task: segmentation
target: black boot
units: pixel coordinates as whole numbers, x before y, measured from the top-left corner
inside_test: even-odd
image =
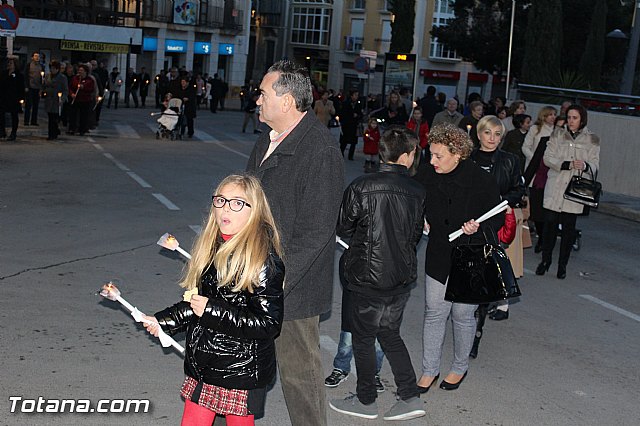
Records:
[[[551,262],[542,261],[537,267],[535,272],[537,276],[538,275],[544,275],[548,270],[551,264]]]
[[[482,334],[482,332],[476,332],[476,337],[475,335],[474,340],[469,356],[471,358],[476,359],[478,354],[478,349]]]
[[[566,265],[558,265],[557,278],[560,279],[565,279],[566,277]]]

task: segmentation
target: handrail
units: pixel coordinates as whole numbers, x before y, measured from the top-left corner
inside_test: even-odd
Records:
[[[627,99],[640,100],[640,96],[635,96],[618,93],[603,92],[591,91],[575,89],[554,87],[548,86],[534,85],[522,83],[518,83],[518,88],[528,88],[550,90],[560,92],[568,92],[578,94],[594,95],[603,96],[619,99],[622,98]]]

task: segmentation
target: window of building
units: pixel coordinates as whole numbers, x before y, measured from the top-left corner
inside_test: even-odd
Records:
[[[294,6],[292,15],[293,19],[291,38],[291,43],[297,43],[313,45],[328,46],[329,42],[329,38],[331,11],[331,8],[321,7]]]
[[[389,52],[391,41],[391,20],[382,20],[382,30],[380,42],[380,47],[378,51],[381,53]]]
[[[355,52],[361,50],[363,45],[364,27],[364,19],[351,19],[351,30],[350,35],[346,37],[345,44],[345,51]]]
[[[448,25],[449,21],[455,18],[453,7],[453,0],[436,0],[435,5],[433,19],[433,26],[436,27],[444,26]],[[430,58],[445,59],[458,59],[456,51],[443,44],[438,42],[437,38],[431,36],[430,49]]]
[[[366,0],[352,0],[351,5],[351,9],[353,9],[364,10],[366,7]]]

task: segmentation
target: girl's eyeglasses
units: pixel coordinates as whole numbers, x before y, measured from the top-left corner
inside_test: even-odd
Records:
[[[227,199],[221,196],[213,196],[212,198],[213,206],[219,209],[224,207],[224,205],[228,203],[230,209],[235,212],[239,212],[243,209],[245,205],[251,209],[251,205],[245,201],[238,199]]]

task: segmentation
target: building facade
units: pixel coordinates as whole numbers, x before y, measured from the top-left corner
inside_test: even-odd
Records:
[[[143,67],[152,75],[175,66],[199,73],[218,74],[229,84],[233,93],[238,92],[244,81],[247,64],[251,0],[21,0],[14,3],[21,19],[14,39],[8,45],[8,53],[26,63],[33,52],[39,52],[45,66],[52,59],[79,63],[94,59],[106,63],[108,70],[116,66],[123,72],[128,66],[138,71]]]

